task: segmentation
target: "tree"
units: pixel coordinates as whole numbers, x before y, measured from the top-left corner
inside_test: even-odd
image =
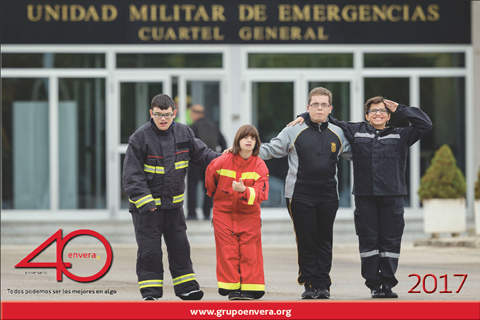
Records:
[[[444,144],[436,151],[430,165],[425,174],[421,179],[420,187],[418,191],[421,201],[434,198],[441,199],[447,199],[464,198],[466,190],[466,182],[463,174],[456,164],[456,160],[449,146]]]

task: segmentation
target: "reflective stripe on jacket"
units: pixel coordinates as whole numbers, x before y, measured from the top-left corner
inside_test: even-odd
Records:
[[[221,155],[209,149],[203,142],[196,138],[190,128],[182,124],[173,122],[169,129],[164,131],[159,130],[152,119],[140,128],[129,137],[129,144],[125,156],[123,172],[123,186],[130,199],[129,210],[138,210],[142,212],[158,207],[162,209],[180,208],[183,204],[185,189],[185,176],[189,168],[190,162],[200,167],[206,168],[211,161]]]

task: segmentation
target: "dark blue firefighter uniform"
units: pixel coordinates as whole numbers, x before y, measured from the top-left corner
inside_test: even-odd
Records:
[[[407,149],[431,130],[432,123],[427,115],[418,108],[406,106],[399,104],[394,114],[408,119],[411,125],[407,127],[387,127],[379,132],[367,122],[349,123],[330,118],[331,122],[341,128],[352,147],[354,180],[355,209],[354,216],[356,230],[359,240],[362,276],[366,279],[366,284],[371,290],[383,284],[392,288],[399,282],[395,277],[400,251],[401,240],[405,224],[404,215],[403,196],[407,194],[405,176]]]
[[[185,188],[185,178],[191,162],[199,167],[206,168],[211,161],[221,155],[209,149],[203,142],[196,138],[190,128],[182,124],[173,122],[168,130],[162,131],[158,129],[152,119],[138,129],[129,139],[129,143],[125,157],[123,173],[123,186],[130,199],[129,211],[131,212],[138,246],[137,261],[137,273],[140,291],[143,297],[151,296],[156,298],[163,297],[163,288],[162,235],[167,247],[170,272],[172,276],[175,294],[181,297],[185,294],[199,289],[190,256],[190,247],[186,233],[186,226],[183,208]]]

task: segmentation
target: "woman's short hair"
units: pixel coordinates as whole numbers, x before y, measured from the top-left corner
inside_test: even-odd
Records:
[[[387,108],[384,101],[386,99],[381,96],[375,96],[377,97],[373,97],[367,100],[364,106],[364,113],[367,114],[369,109],[372,104],[377,104],[381,103],[384,104],[385,108],[389,114],[391,113],[390,109]]]
[[[241,150],[240,145],[240,140],[247,136],[252,136],[255,140],[255,146],[251,155],[258,156],[260,149],[261,142],[260,139],[257,129],[252,125],[247,124],[242,126],[238,129],[234,139],[232,153],[236,154]]]

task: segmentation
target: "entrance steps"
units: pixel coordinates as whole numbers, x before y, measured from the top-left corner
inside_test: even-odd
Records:
[[[78,229],[88,229],[93,230],[101,234],[111,243],[120,243],[135,244],[134,230],[131,220],[122,221],[107,220],[94,222],[76,221],[51,221],[45,222],[3,221],[1,225],[1,244],[34,244],[39,245],[59,229],[63,229],[63,236]],[[270,245],[281,245],[288,244],[295,245],[296,241],[292,222],[288,220],[279,221],[269,220],[262,222],[262,243]],[[212,222],[204,220],[187,220],[187,233],[191,244],[197,244],[214,245],[214,239]],[[341,220],[337,219],[334,226],[334,243],[357,243],[353,220]],[[423,231],[423,221],[419,219],[406,220],[406,226],[402,242],[412,242],[416,239],[429,237]],[[92,237],[83,236],[71,239],[71,243],[80,244],[87,243],[98,244],[98,240]]]

